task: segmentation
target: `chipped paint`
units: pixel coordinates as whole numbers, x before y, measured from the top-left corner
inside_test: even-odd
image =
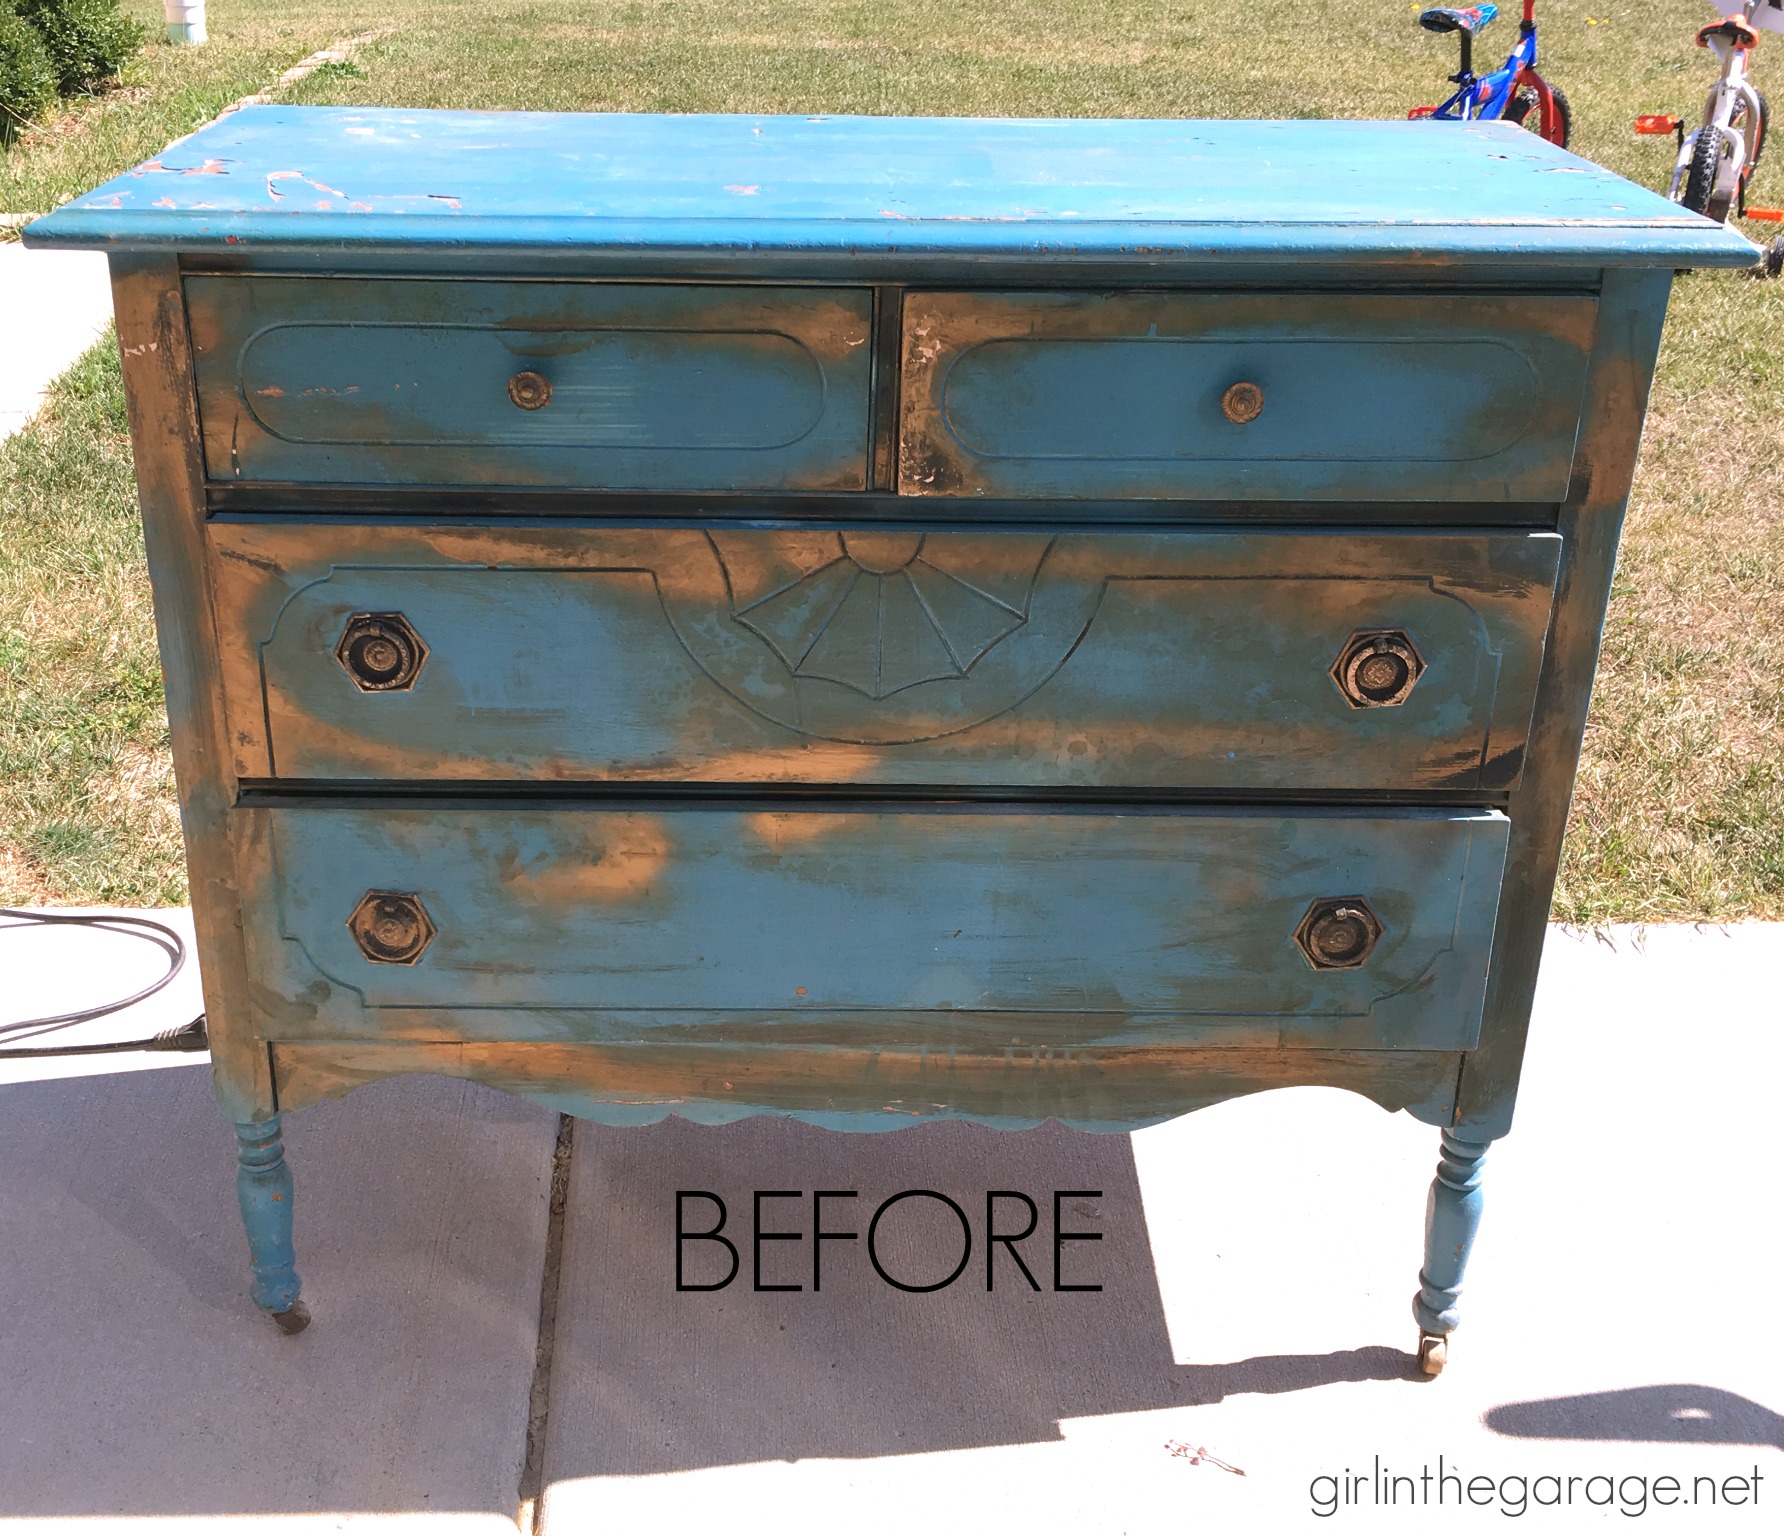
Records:
[[[929,292],[907,301],[901,399],[899,486],[906,494],[1362,502],[1389,500],[1540,502],[1563,496],[1570,477],[1579,400],[1596,326],[1597,308],[1589,297],[1331,295],[966,293]],[[1219,410],[1237,344],[1272,402],[1255,423],[1233,424]]]
[[[139,176],[153,173],[172,174],[184,176],[199,175],[224,175],[228,173],[229,161],[219,158],[208,158],[195,166],[169,166],[158,158],[144,163],[128,175]]]
[[[673,845],[664,819],[643,813],[605,816],[582,838],[573,840],[561,853],[533,854],[504,849],[496,869],[501,888],[529,905],[554,905],[583,903],[627,903],[651,894],[669,865]]]
[[[187,287],[197,326],[207,339],[196,359],[209,462],[235,452],[245,479],[401,481],[474,483],[634,485],[638,489],[725,490],[763,480],[785,489],[860,490],[867,480],[871,294],[866,288],[385,281],[344,277],[322,285],[289,278],[193,277]],[[525,360],[550,372],[559,392],[550,409],[528,414],[508,406],[505,387]],[[709,403],[691,414],[681,403],[691,388]],[[489,395],[444,385],[487,379]],[[368,329],[362,316],[376,312],[384,323]],[[443,313],[464,317],[442,329]]]
[[[347,194],[317,179],[307,176],[299,170],[280,170],[267,173],[266,186],[268,198],[276,201],[287,195],[276,183],[288,181],[296,181],[333,197],[345,198]],[[318,201],[315,206],[322,211],[330,206],[326,201]]]
[[[234,233],[332,249],[444,244],[535,251],[664,249],[742,253],[765,267],[787,259],[851,261],[909,251],[963,264],[1004,253],[1059,261],[1165,262],[1186,267],[1261,256],[1283,264],[1314,257],[1408,263],[1466,255],[1493,263],[1750,265],[1754,249],[1735,232],[1705,224],[1663,198],[1496,123],[1487,132],[1438,134],[1399,122],[1119,122],[594,114],[470,113],[245,105],[97,193],[32,225],[27,241],[216,248],[223,232],[177,190],[170,208],[140,194],[144,184],[212,183],[206,202],[233,216]],[[763,134],[812,173],[780,182],[763,179]],[[507,168],[545,144],[552,174],[516,179]],[[295,169],[330,192],[307,200],[287,173]],[[465,221],[471,232],[450,231],[427,215]],[[1457,186],[1470,187],[1467,212],[1458,215]]]
[[[823,836],[766,849],[745,831],[749,812],[706,807],[647,812],[491,804],[460,809],[390,805],[268,809],[278,881],[255,926],[284,939],[255,947],[266,981],[283,995],[302,995],[319,979],[342,983],[318,1029],[360,1036],[400,1009],[450,1030],[466,1010],[583,1009],[597,984],[606,1039],[629,1018],[655,1015],[651,1028],[773,1039],[792,986],[804,986],[832,1016],[827,1041],[847,1041],[846,1016],[867,1015],[882,1046],[997,1046],[1015,1032],[1039,1045],[1258,1043],[1337,1048],[1468,1049],[1477,1026],[1506,835],[1505,820],[1491,812],[1173,810],[1139,817],[1056,807],[923,808],[825,818]],[[1383,931],[1362,967],[1313,971],[1291,939],[1309,896],[1364,889]],[[368,965],[346,921],[370,891],[415,892],[439,933],[419,966]],[[503,1029],[528,1029],[526,1017],[511,1013]]]
[[[463,528],[214,523],[213,545],[272,563],[275,580],[218,573],[217,609],[236,728],[271,732],[279,774],[314,779],[673,781],[718,784],[1029,784],[1149,788],[1398,789],[1509,788],[1521,771],[1560,547],[1553,534],[1356,534],[1328,543],[1316,569],[1297,535],[1109,532],[1057,538],[990,532],[927,535],[922,549],[937,562],[931,597],[948,592],[940,571],[1030,613],[962,677],[945,676],[883,696],[796,672],[737,612],[839,566],[841,543],[835,531]],[[479,613],[477,634],[434,655],[434,687],[404,702],[341,695],[312,659],[336,641],[344,614],[396,610]],[[1349,636],[1398,626],[1441,662],[1442,693],[1416,692],[1397,710],[1355,710],[1327,670]],[[1270,632],[1276,639],[1210,668],[1204,653],[1228,635]],[[943,620],[954,626],[983,608],[965,597]]]

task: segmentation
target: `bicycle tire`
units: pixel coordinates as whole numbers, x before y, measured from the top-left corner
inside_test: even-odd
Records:
[[[1538,111],[1540,103],[1539,95],[1533,88],[1525,87],[1509,102],[1504,114],[1504,120],[1523,126],[1533,111]],[[1560,132],[1560,147],[1566,148],[1571,138],[1571,110],[1565,94],[1560,88],[1550,85],[1549,90]],[[1532,130],[1547,138],[1547,134],[1540,127]]]
[[[1692,152],[1680,201],[1689,210],[1720,222],[1726,220],[1730,199],[1718,196],[1716,189],[1718,173],[1727,143],[1726,137],[1721,127],[1707,124],[1700,128],[1693,142]]]

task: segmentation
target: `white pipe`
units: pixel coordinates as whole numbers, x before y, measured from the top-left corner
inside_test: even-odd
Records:
[[[202,45],[207,39],[204,0],[164,0],[165,36],[170,44],[186,46]]]

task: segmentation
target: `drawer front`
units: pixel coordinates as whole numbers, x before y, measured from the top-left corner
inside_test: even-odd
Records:
[[[211,480],[410,485],[578,486],[654,490],[790,489],[860,490],[867,480],[872,300],[868,290],[588,283],[193,277],[186,281],[207,472]]]
[[[909,495],[1243,499],[1362,502],[1381,500],[1555,502],[1566,495],[1597,305],[1590,298],[1375,295],[991,294],[921,293],[905,299],[899,490]]]
[[[1549,617],[1560,541],[1554,534],[928,534],[852,531],[375,528],[244,522],[211,526],[236,769],[250,779],[644,780],[1326,790],[1508,787],[1519,778]],[[412,663],[403,676],[367,676],[352,652],[381,626]],[[1359,688],[1369,669],[1407,681],[1403,695]]]
[[[1079,1045],[1186,1043],[1450,1050],[1475,1044],[1509,824],[1495,812],[1024,811],[1001,807],[843,809],[380,806],[255,809],[239,843],[249,850],[251,963],[290,1007],[268,1026],[274,1036],[530,1039],[1058,1049]]]

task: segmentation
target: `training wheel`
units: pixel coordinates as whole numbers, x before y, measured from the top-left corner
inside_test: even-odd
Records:
[[[282,1332],[288,1335],[295,1335],[305,1330],[311,1321],[311,1315],[307,1306],[303,1301],[298,1300],[288,1310],[269,1314],[274,1322]]]
[[[1428,1376],[1435,1376],[1441,1373],[1447,1361],[1447,1336],[1421,1333],[1418,1350],[1418,1364],[1422,1373]]]

